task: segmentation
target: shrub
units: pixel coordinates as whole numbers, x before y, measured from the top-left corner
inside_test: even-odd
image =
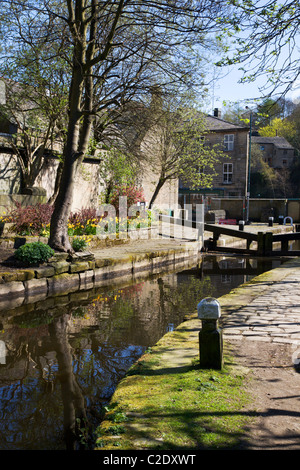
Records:
[[[15,257],[20,260],[26,263],[31,264],[36,264],[48,261],[49,258],[54,255],[54,250],[50,246],[45,244],[41,242],[35,242],[31,243],[27,243],[19,247],[15,252]]]
[[[127,208],[129,209],[130,207],[138,202],[145,202],[145,199],[143,189],[135,186],[128,186],[122,185],[124,186],[117,186],[113,191],[110,198],[110,204],[114,205],[114,206],[118,212],[119,208],[119,197],[124,196],[128,197],[127,198]]]
[[[96,213],[96,209],[94,208],[84,208],[79,211],[74,213],[71,213],[69,217],[69,223],[76,225],[78,224],[85,225],[90,220],[95,219],[97,218]]]
[[[86,248],[88,244],[87,240],[83,237],[75,237],[72,242],[72,246],[75,251],[75,252],[82,251]]]
[[[96,235],[96,228],[98,223],[100,219],[96,214],[96,209],[92,208],[84,208],[77,212],[70,214],[68,222],[68,234],[72,236],[73,235]]]
[[[41,203],[35,205],[23,206],[19,203],[15,201],[16,208],[10,209],[7,215],[7,220],[9,220],[14,224],[12,228],[17,234],[22,235],[39,235],[50,222],[53,211],[53,206],[46,204],[39,204]]]

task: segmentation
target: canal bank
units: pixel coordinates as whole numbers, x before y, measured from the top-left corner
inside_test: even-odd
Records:
[[[150,450],[154,449],[167,450],[232,449],[253,450],[300,450],[300,432],[299,394],[300,380],[299,368],[300,348],[300,258],[295,258],[286,262],[279,267],[258,276],[219,299],[222,313],[221,324],[223,330],[225,362],[223,371],[203,370],[199,368],[199,334],[201,323],[196,314],[166,335],[132,367],[116,389],[106,416],[98,430],[97,450]]]
[[[77,253],[72,256],[64,253],[55,253],[54,257],[43,265],[28,267],[21,267],[14,264],[15,260],[3,262],[0,271],[0,311],[6,309],[12,309],[21,304],[39,301],[50,296],[61,295],[72,291],[85,290],[107,285],[118,279],[125,281],[134,280],[141,276],[149,274],[154,274],[164,267],[176,268],[191,259],[195,265],[200,254],[198,242],[188,242],[170,239],[155,239],[134,241],[129,240],[125,243],[113,244],[99,248],[93,248],[88,252]]]
[[[179,321],[165,311],[167,305],[166,298],[173,314],[176,309],[176,284],[179,278],[168,277],[164,280],[162,272],[167,271],[167,265],[158,266],[156,277],[161,281],[152,290],[152,281],[143,283],[148,271],[143,269],[154,265],[145,262],[142,271],[127,272],[136,302],[142,308],[136,312],[126,300],[129,293],[127,288],[114,291],[112,286],[117,279],[126,281],[126,275],[112,276],[114,263],[119,264],[119,259],[140,262],[159,257],[153,255],[149,257],[149,253],[159,254],[163,263],[163,254],[168,255],[165,260],[173,270],[174,248],[178,242],[172,241],[172,253],[165,249],[169,240],[164,240],[164,250],[155,251],[155,247],[147,241],[142,244],[126,245],[118,248],[118,257],[115,249],[107,256],[112,247],[99,250],[104,266],[112,268],[102,277],[100,291],[88,290],[83,283],[80,291],[70,284],[68,296],[61,293],[45,299],[45,294],[32,296],[27,299],[21,296],[17,299],[21,306],[11,312],[11,318],[7,309],[2,310],[1,340],[7,347],[7,367],[0,368],[3,375],[2,405],[6,415],[2,422],[2,426],[15,429],[32,416],[36,423],[43,422],[41,429],[30,427],[31,440],[16,444],[4,428],[2,435],[7,437],[9,444],[15,448],[46,449],[46,444],[41,436],[47,430],[52,449],[58,435],[56,423],[60,423],[60,416],[45,422],[49,404],[60,395],[60,376],[55,369],[65,364],[65,360],[75,368],[67,368],[68,383],[79,382],[81,386],[76,392],[84,390],[92,411],[101,409],[102,396],[110,400],[110,373],[115,374],[116,358],[121,359],[122,374],[114,383],[118,383],[132,364],[136,363],[139,373],[136,383],[141,384],[141,375],[150,376],[144,373],[143,360],[138,361],[148,346],[156,343],[167,331],[182,323],[184,315]],[[172,396],[167,405],[161,402],[156,418],[160,420],[168,411],[168,405],[175,418],[175,426],[182,424],[173,407],[182,400],[181,410],[186,411],[187,404],[196,404],[198,415],[207,413],[207,404],[198,393],[204,391],[210,402],[219,403],[220,409],[213,411],[210,407],[210,414],[228,414],[228,407],[224,413],[222,396],[229,397],[232,405],[232,415],[245,406],[239,384],[248,367],[233,369],[239,373],[220,374],[208,372],[207,378],[200,377],[192,358],[192,367],[188,367],[190,373],[194,373],[191,388],[185,382],[186,367],[183,362],[180,376],[167,373],[166,380],[175,378],[176,397]],[[119,437],[122,432],[122,420],[134,417],[134,426],[138,424],[136,420],[139,416],[138,410],[131,406],[131,413],[114,413],[112,432],[114,441],[113,448],[120,448]],[[187,338],[179,335],[170,337],[166,335],[165,354],[178,354],[184,359],[183,349],[189,352]],[[190,296],[191,281],[187,284],[179,282],[177,293],[185,306],[189,305],[184,314],[190,313],[198,302]],[[145,387],[136,400],[134,390],[131,396],[139,406],[143,395],[148,401],[152,394],[155,402],[159,402],[154,383],[150,384],[143,378]],[[14,388],[20,392],[20,400],[14,399],[14,411],[21,409],[19,413],[12,414],[10,392],[15,396]],[[196,299],[203,294],[209,295],[200,281],[197,285]],[[64,399],[68,405],[73,403],[74,393],[70,391],[70,396]],[[146,284],[143,298],[137,293],[142,284]],[[65,353],[63,364],[58,352],[62,347]],[[187,388],[193,389],[197,396],[187,396]],[[220,380],[226,378],[226,388],[220,388]],[[235,434],[232,423],[229,427],[229,437]],[[166,444],[160,433],[157,445]],[[163,386],[161,399],[165,399],[167,387]],[[40,302],[24,305],[25,301],[33,301],[41,298]],[[150,330],[156,335],[154,340],[149,341]],[[188,263],[194,264],[194,256],[191,252]],[[14,372],[22,371],[19,383]],[[17,435],[27,434],[27,426]],[[145,408],[143,408],[142,425],[144,424]],[[153,380],[159,375],[155,373],[150,375]],[[98,390],[103,390],[104,394],[98,397]],[[64,273],[71,277],[79,273]],[[221,291],[217,290],[213,295],[220,296]],[[157,356],[152,353],[151,359],[156,361]],[[202,425],[196,429],[210,429]],[[181,437],[182,429],[175,434]],[[199,413],[199,406],[206,405]],[[177,250],[183,250],[181,242]],[[155,417],[150,410],[151,421]],[[193,412],[186,415],[187,421]],[[25,396],[33,398],[23,401]],[[130,316],[132,323],[126,322]],[[116,343],[112,342],[116,333]],[[109,310],[110,300],[113,309]],[[183,336],[186,330],[183,323]],[[176,266],[181,269],[177,259]],[[166,281],[166,290],[162,291]],[[94,370],[89,374],[85,374],[89,370]],[[148,431],[146,426],[146,443]],[[60,363],[55,359],[60,357]],[[61,408],[56,406],[52,410]]]
[[[42,239],[27,239],[15,240],[9,238],[10,247],[9,256],[0,266],[0,310],[13,308],[23,303],[35,302],[49,296],[60,295],[72,291],[89,289],[103,285],[107,285],[112,279],[134,279],[140,275],[155,274],[163,267],[167,266],[175,268],[190,259],[196,264],[201,254],[203,246],[203,241],[185,240],[174,238],[157,237],[152,239],[130,239],[111,241],[98,246],[91,247],[91,251],[80,253],[75,253],[72,257],[64,253],[55,253],[54,257],[43,265],[28,267],[19,267],[13,256],[13,244],[29,242],[40,240],[46,242]],[[256,233],[261,232],[283,233],[293,231],[293,226],[277,226],[270,227],[265,224],[248,225],[247,230]],[[226,247],[242,246],[244,241],[234,237],[225,235],[220,237],[218,245]],[[5,249],[7,243],[5,239],[1,239],[0,252]],[[204,232],[204,241],[212,235],[208,232]],[[236,229],[238,235],[238,226],[231,226]]]

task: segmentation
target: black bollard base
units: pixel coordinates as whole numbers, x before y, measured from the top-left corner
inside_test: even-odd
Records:
[[[215,369],[219,369],[219,370],[223,368],[223,339],[222,330],[217,327],[216,321],[206,320],[202,322],[202,329],[199,333],[199,345],[200,367],[203,368]]]

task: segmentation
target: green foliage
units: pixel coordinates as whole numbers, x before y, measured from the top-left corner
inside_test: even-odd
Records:
[[[230,15],[223,15],[219,22],[221,38],[234,36],[234,47],[229,55],[216,63],[220,65],[244,64],[238,68],[244,72],[241,82],[252,82],[262,77],[265,84],[259,86],[260,93],[264,91],[265,96],[271,96],[276,92],[282,95],[290,91],[298,78],[299,60],[298,47],[296,39],[299,28],[298,15],[294,12],[299,10],[299,1],[277,2],[277,0],[271,0],[267,2],[258,2],[254,0],[229,0],[233,7]],[[247,31],[247,35],[239,34],[239,30]]]
[[[134,186],[136,183],[139,170],[136,160],[133,156],[124,155],[122,152],[115,148],[111,148],[105,151],[99,164],[99,169],[100,175],[105,184],[105,192],[101,195],[103,203],[109,203],[115,185],[129,187]]]
[[[216,175],[215,166],[224,155],[220,146],[216,145],[212,145],[205,139],[208,132],[208,124],[205,115],[193,107],[193,101],[188,101],[188,96],[186,101],[178,102],[178,108],[174,109],[174,102],[165,101],[162,107],[158,107],[150,110],[149,122],[152,118],[152,128],[155,130],[145,145],[145,152],[152,172],[159,175],[157,179],[155,191],[149,204],[151,209],[159,191],[167,181],[175,180],[180,178],[182,183],[192,189],[196,188],[211,187],[213,178]]]
[[[269,125],[264,126],[259,128],[259,135],[267,137],[273,137],[277,136],[286,138],[291,143],[295,137],[297,132],[295,123],[287,120],[283,120],[279,118],[274,118]]]
[[[83,237],[74,237],[73,241],[72,242],[72,246],[75,251],[75,252],[84,251],[87,247],[88,244],[86,239]]]
[[[19,247],[15,252],[15,257],[20,260],[26,263],[31,264],[36,264],[45,262],[54,255],[54,250],[50,246],[45,244],[41,242],[34,242],[32,243],[27,243]]]

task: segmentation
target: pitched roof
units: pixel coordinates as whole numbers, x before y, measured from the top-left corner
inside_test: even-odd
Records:
[[[294,148],[285,138],[277,136],[271,137],[255,136],[251,136],[253,137],[251,139],[253,143],[262,144],[271,144],[275,146],[276,148],[281,149],[294,149]]]
[[[218,117],[216,117],[211,115],[207,115],[206,114],[205,119],[207,126],[207,128],[212,131],[227,131],[242,130],[246,131],[249,130],[249,127],[237,125],[224,120]]]

